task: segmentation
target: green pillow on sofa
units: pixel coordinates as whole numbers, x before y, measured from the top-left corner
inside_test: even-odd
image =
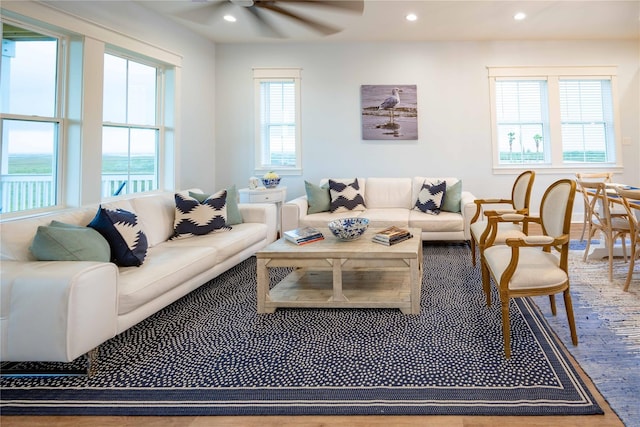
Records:
[[[440,209],[443,211],[454,212],[456,213],[461,211],[461,199],[462,181],[460,180],[451,186],[447,185],[446,191],[443,203]]]
[[[106,239],[97,231],[92,228],[59,222],[54,220],[47,226],[39,226],[30,248],[30,250],[37,259],[43,261],[92,261],[109,262],[111,258],[110,247]]]
[[[315,185],[305,180],[305,188],[308,201],[308,208],[307,213],[310,214],[329,211],[330,210],[331,198],[328,183],[321,186]]]

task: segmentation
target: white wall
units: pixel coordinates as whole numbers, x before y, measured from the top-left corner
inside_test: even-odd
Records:
[[[288,187],[288,199],[304,194],[304,179],[316,183],[321,177],[382,176],[455,176],[463,179],[463,187],[480,197],[508,195],[515,175],[495,175],[492,171],[491,136],[487,66],[554,65],[617,65],[620,100],[622,135],[631,139],[631,145],[622,147],[624,168],[616,176],[616,180],[640,185],[640,54],[639,41],[592,42],[567,41],[563,42],[464,42],[264,44],[256,45],[219,44],[216,48],[216,132],[217,148],[216,181],[221,185],[235,184],[246,187],[248,177],[254,174],[253,103],[252,67],[302,67],[302,138],[303,176],[284,176],[282,183]],[[415,141],[363,141],[360,129],[360,87],[364,84],[417,84],[419,139]],[[572,177],[577,170],[568,170],[563,174],[537,174],[532,200],[539,200],[547,185],[561,177]],[[577,203],[575,212],[581,212],[581,204]]]

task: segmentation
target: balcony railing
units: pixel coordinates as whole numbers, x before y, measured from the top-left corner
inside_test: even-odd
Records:
[[[2,175],[0,182],[0,212],[5,213],[54,206],[56,202],[56,191],[52,175],[30,175]],[[157,181],[155,175],[133,175],[129,176],[118,174],[111,175],[103,174],[102,178],[102,198],[112,197],[124,182],[126,184],[119,194],[128,194],[149,191],[157,189]]]

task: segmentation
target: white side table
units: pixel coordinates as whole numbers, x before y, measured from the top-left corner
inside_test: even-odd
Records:
[[[255,189],[243,188],[238,190],[239,196],[239,201],[242,203],[275,203],[277,208],[277,213],[278,221],[277,228],[280,237],[282,235],[281,230],[282,219],[281,217],[282,205],[286,200],[286,186],[279,186],[274,188],[259,187]]]

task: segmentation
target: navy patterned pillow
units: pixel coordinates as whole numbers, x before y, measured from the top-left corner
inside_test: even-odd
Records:
[[[148,247],[147,238],[140,224],[137,220],[136,214],[122,209],[117,209],[113,210],[100,206],[96,215],[88,226],[98,231],[108,241],[111,252],[111,261],[117,265],[122,266],[138,266],[142,265],[146,256]]]
[[[226,225],[227,221],[226,203],[227,191],[221,190],[209,196],[200,203],[196,198],[176,193],[175,198],[176,210],[175,210],[174,233],[172,239],[176,239],[208,234],[212,232],[217,232],[231,230],[231,227]]]
[[[414,208],[428,214],[436,215],[440,213],[440,210],[445,197],[446,189],[446,181],[439,181],[434,184],[425,181],[420,192],[419,193]]]
[[[360,188],[357,177],[353,180],[335,180],[329,179],[329,187],[331,199],[330,208],[331,212],[364,211],[366,208],[363,195],[360,191]]]

